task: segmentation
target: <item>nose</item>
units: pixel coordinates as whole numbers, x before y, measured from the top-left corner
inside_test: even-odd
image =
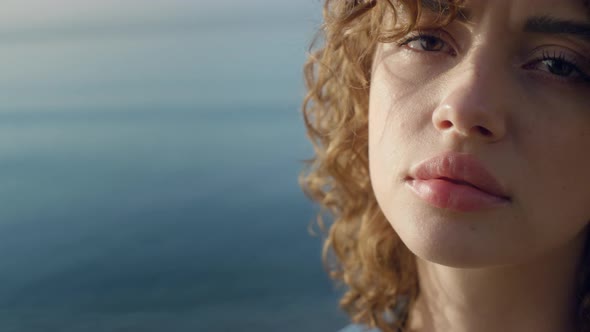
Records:
[[[449,82],[442,90],[442,98],[432,114],[432,121],[435,128],[444,135],[450,135],[457,139],[471,139],[491,143],[501,140],[506,135],[506,112],[508,95],[504,93],[506,85],[500,72],[491,70],[485,70],[483,66],[473,64],[452,76]]]

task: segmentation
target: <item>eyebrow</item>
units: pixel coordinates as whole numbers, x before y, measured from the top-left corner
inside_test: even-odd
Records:
[[[527,19],[523,30],[526,32],[546,34],[557,34],[570,35],[590,43],[590,23],[565,20],[560,19],[548,16],[539,16]]]
[[[544,15],[542,16],[534,16],[527,19],[525,23],[523,31],[533,33],[561,35],[569,35],[586,42],[590,42],[590,20],[586,22],[574,21]],[[444,14],[449,13],[451,5],[448,0],[421,0],[420,3],[427,10]],[[457,9],[457,14],[456,19],[463,22],[469,22],[472,18],[472,12],[467,8],[459,6]],[[590,0],[584,0],[583,3],[588,10],[588,16],[590,19]]]

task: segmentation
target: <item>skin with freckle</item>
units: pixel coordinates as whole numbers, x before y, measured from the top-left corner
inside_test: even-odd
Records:
[[[332,223],[319,225],[328,229],[324,257],[332,277],[348,287],[340,305],[355,322],[387,331],[590,331],[590,255],[586,247],[590,214],[590,113],[588,109],[590,92],[590,6],[589,0],[350,1],[325,0],[324,40],[307,61],[305,74],[308,92],[303,108],[305,125],[316,151],[300,181],[307,194],[331,214]]]

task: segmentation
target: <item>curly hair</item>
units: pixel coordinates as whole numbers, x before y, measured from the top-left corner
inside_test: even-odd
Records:
[[[318,215],[317,222],[325,237],[322,256],[330,277],[347,288],[339,303],[354,322],[377,328],[384,332],[404,331],[411,309],[420,292],[414,256],[400,239],[379,208],[371,186],[368,161],[368,106],[373,58],[377,43],[396,40],[416,28],[424,5],[439,13],[435,23],[441,26],[448,24],[460,13],[462,1],[346,0],[325,0],[323,13],[324,23],[312,47],[304,69],[304,76],[308,93],[303,103],[302,112],[308,136],[314,146],[315,156],[308,161],[299,181],[307,196],[318,203],[322,209]],[[590,279],[587,272],[581,272],[579,282],[578,317],[583,331],[590,331]],[[328,230],[323,217],[326,213],[332,218]],[[393,25],[383,24],[389,18]],[[588,254],[582,265],[587,266]],[[320,48],[314,47],[321,41]]]

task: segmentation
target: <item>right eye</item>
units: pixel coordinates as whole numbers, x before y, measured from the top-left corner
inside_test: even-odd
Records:
[[[407,48],[413,51],[420,52],[440,52],[447,53],[452,55],[456,54],[455,50],[446,42],[440,37],[435,35],[419,32],[409,36],[399,42],[398,41],[398,46]]]

